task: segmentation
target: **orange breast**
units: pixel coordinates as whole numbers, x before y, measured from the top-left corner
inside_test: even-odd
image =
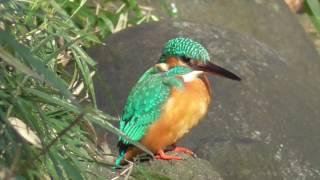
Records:
[[[156,152],[161,149],[164,149],[166,146],[171,145],[181,138],[184,135],[193,127],[199,123],[203,116],[207,113],[208,107],[211,101],[211,90],[206,77],[201,78],[203,79],[198,78],[190,82],[186,83],[184,89],[173,89],[171,93],[170,99],[165,104],[160,117],[149,129],[144,137],[141,141],[147,148],[154,152]]]

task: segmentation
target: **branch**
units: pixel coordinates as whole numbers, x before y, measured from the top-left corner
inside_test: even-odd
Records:
[[[45,147],[39,155],[38,158],[38,160],[40,156],[45,155],[56,142],[69,131],[77,124],[81,121],[84,115],[82,112],[72,123],[71,121],[71,124],[60,132],[58,133],[57,137],[50,142],[48,146]]]

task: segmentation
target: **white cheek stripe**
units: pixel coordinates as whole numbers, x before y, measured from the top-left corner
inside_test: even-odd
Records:
[[[203,74],[203,71],[193,71],[191,72],[181,76],[184,82],[188,82],[192,81],[200,75]]]
[[[155,65],[160,71],[168,71],[169,70],[169,66],[165,63],[159,63]]]

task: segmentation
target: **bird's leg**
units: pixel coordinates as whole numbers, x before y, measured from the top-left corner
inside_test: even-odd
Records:
[[[158,150],[156,156],[155,155],[156,159],[169,160],[182,160],[182,159],[181,157],[169,155],[165,154],[163,150],[161,149],[162,150]]]
[[[173,147],[172,151],[176,152],[180,152],[191,156],[196,157],[196,154],[192,151],[189,149],[182,147],[176,146],[176,144],[172,144],[171,146]]]

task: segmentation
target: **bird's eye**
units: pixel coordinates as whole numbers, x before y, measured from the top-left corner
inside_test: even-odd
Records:
[[[186,63],[186,64],[190,64],[191,62],[191,58],[187,57],[181,57],[182,61]]]

